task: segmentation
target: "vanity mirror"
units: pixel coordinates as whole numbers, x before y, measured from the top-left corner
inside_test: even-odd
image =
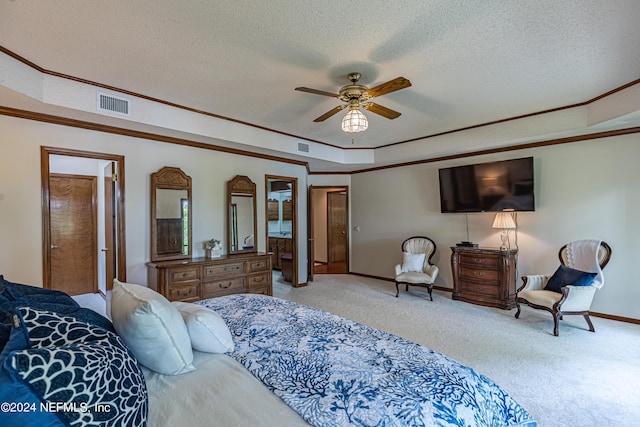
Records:
[[[227,215],[228,231],[227,248],[229,254],[257,252],[256,221],[256,185],[247,176],[239,175],[228,182],[227,186],[228,200],[228,217]]]
[[[151,175],[151,186],[150,190],[151,198],[151,261],[173,260],[190,258],[192,254],[192,199],[192,193],[191,178],[178,168],[172,167],[165,167]]]

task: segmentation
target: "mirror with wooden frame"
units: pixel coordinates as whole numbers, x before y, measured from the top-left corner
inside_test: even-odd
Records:
[[[173,260],[190,258],[192,254],[192,182],[191,177],[185,174],[181,169],[173,167],[164,167],[151,175],[151,186],[150,190],[151,198],[151,261]]]
[[[256,185],[246,176],[238,175],[227,183],[228,203],[227,227],[228,233],[227,246],[228,254],[246,253],[257,252],[256,213]]]

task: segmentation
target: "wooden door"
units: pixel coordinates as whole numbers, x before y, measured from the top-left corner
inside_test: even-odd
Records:
[[[328,224],[328,260],[329,264],[334,263],[344,263],[344,273],[346,273],[346,263],[348,250],[347,229],[347,196],[345,191],[340,191],[336,192],[327,192]]]
[[[60,290],[72,295],[87,293],[94,293],[98,291],[97,278],[97,205],[96,201],[97,185],[97,177],[91,176],[56,174],[51,174],[49,178],[50,184],[50,231],[51,289]]]
[[[105,287],[108,292],[112,288],[116,270],[115,241],[115,227],[116,219],[114,216],[116,211],[115,206],[115,178],[117,175],[115,171],[116,163],[112,162],[104,168],[104,214],[105,219],[104,224],[104,246],[101,250],[104,255],[105,261]]]

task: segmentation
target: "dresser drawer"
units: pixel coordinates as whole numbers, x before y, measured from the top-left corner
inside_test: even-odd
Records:
[[[477,268],[470,268],[462,266],[460,268],[460,277],[463,279],[468,279],[476,281],[485,281],[498,282],[501,273],[497,270],[492,270]]]
[[[500,297],[500,287],[495,284],[485,284],[476,282],[472,282],[464,280],[460,283],[461,292],[465,293],[466,292],[478,294],[497,298]]]
[[[271,278],[269,273],[267,272],[264,273],[259,274],[255,274],[248,276],[247,277],[247,285],[251,288],[258,286],[263,286],[272,284],[271,283]]]
[[[229,294],[236,293],[241,293],[248,292],[248,290],[245,286],[245,277],[239,277],[237,278],[230,278],[226,280],[219,280],[211,282],[205,282],[202,284],[203,288],[203,298],[207,298]]]
[[[199,272],[197,266],[184,267],[176,268],[169,270],[170,277],[169,279],[171,283],[177,282],[181,282],[191,280],[195,280],[199,278]]]
[[[484,268],[493,269],[498,269],[500,264],[499,263],[500,261],[498,257],[490,256],[486,256],[470,254],[460,254],[460,263],[468,265],[480,266]]]
[[[194,301],[199,299],[198,291],[199,283],[190,284],[179,286],[171,286],[169,289],[169,301]]]
[[[235,262],[233,263],[229,263],[213,265],[205,266],[204,269],[204,278],[208,277],[221,275],[238,274],[244,272],[244,262]]]
[[[270,259],[269,257],[261,257],[263,258],[251,259],[247,260],[247,273],[250,273],[260,271],[264,271],[269,269]]]
[[[259,294],[271,296],[272,294],[272,287],[267,285],[266,286],[252,287],[251,289],[251,293],[254,294]]]

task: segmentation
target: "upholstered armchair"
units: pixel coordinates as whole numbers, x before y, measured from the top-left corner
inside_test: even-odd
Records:
[[[431,302],[433,300],[432,295],[433,285],[440,269],[436,266],[431,264],[431,260],[436,250],[436,245],[430,238],[421,236],[415,236],[407,239],[402,243],[401,247],[403,254],[403,263],[395,265],[395,273],[396,297],[399,295],[399,285],[403,284],[407,287],[404,289],[408,292],[409,286],[417,286],[427,288]]]
[[[552,314],[554,322],[554,336],[558,336],[559,321],[566,315],[583,315],[591,332],[596,332],[589,316],[589,311],[596,291],[604,285],[604,277],[602,271],[609,261],[611,256],[611,248],[606,242],[595,240],[579,240],[563,245],[558,254],[561,265],[553,275],[528,275],[522,277],[523,285],[516,291],[516,303],[517,311],[514,317],[519,318],[521,311],[521,304],[525,304],[533,308],[545,310]]]

